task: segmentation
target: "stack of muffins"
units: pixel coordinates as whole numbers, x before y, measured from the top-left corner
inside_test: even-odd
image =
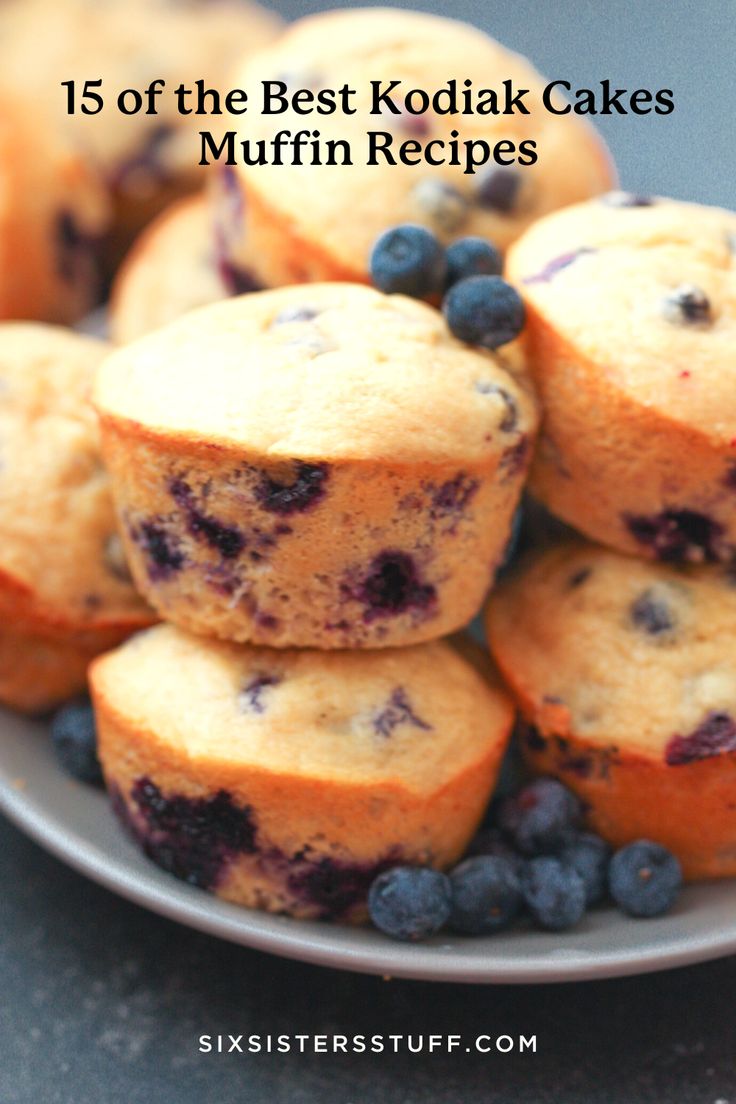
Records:
[[[495,354],[465,347],[450,335],[439,313],[422,303],[351,284],[312,284],[239,297],[197,311],[108,357],[98,374],[95,401],[131,570],[139,589],[167,622],[94,663],[92,674],[101,759],[118,811],[151,856],[168,869],[231,900],[302,916],[361,917],[369,884],[383,868],[401,862],[445,866],[459,859],[484,812],[513,723],[511,700],[463,646],[438,639],[459,629],[476,613],[504,554],[538,419],[515,349]]]
[[[526,299],[528,360],[545,416],[530,480],[530,491],[561,519],[601,546],[573,541],[545,553],[519,571],[490,604],[488,627],[493,651],[528,723],[522,741],[532,768],[562,778],[585,800],[592,825],[616,846],[646,836],[675,851],[688,878],[736,875],[736,665],[733,651],[736,616],[736,412],[732,383],[736,313],[736,214],[647,196],[616,194],[551,215],[530,229],[511,251],[507,269]]]
[[[536,133],[547,155],[541,171],[488,169],[476,182],[456,166],[417,173],[395,166],[239,168],[221,173],[210,196],[180,203],[147,231],[122,269],[112,296],[112,329],[121,344],[152,330],[107,360],[98,377],[95,399],[129,562],[137,586],[167,623],[95,663],[92,675],[102,765],[119,814],[155,862],[227,899],[297,915],[360,919],[369,883],[384,868],[401,862],[447,867],[462,855],[487,805],[512,725],[514,708],[489,667],[465,640],[442,641],[475,615],[504,555],[534,441],[538,415],[517,348],[491,354],[455,340],[434,308],[366,288],[370,248],[379,233],[405,217],[428,227],[444,242],[473,233],[506,245],[538,215],[611,186],[611,166],[597,135],[579,119],[553,118],[538,104],[522,129]],[[539,92],[544,82],[526,63],[471,27],[418,14],[376,10],[325,14],[299,22],[236,82],[250,89],[277,73],[291,86],[368,87],[368,81],[402,75],[408,86],[432,87],[437,73],[486,85],[494,73]],[[362,99],[356,116],[319,120],[323,135],[351,126],[355,150],[376,122]],[[271,118],[249,114],[250,139],[304,125],[293,112]],[[462,123],[468,134],[494,142],[520,123],[489,117]],[[388,122],[406,138],[418,124],[445,138],[455,123],[448,116]],[[208,300],[284,284],[197,311],[159,330],[161,324]],[[560,170],[560,153],[576,158],[577,176]]]

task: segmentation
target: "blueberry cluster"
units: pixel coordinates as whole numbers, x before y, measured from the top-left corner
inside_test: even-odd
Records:
[[[450,330],[460,340],[494,350],[518,337],[524,325],[525,317],[523,301],[516,290],[501,278],[502,258],[498,250],[487,240],[477,237],[462,237],[445,249],[432,232],[420,225],[404,224],[387,230],[377,240],[370,256],[370,271],[373,284],[387,294],[403,294],[422,299],[441,298],[443,312]]]
[[[445,927],[465,935],[484,935],[503,930],[526,913],[538,927],[553,931],[567,930],[578,924],[587,910],[610,897],[623,912],[635,918],[663,915],[674,905],[683,882],[678,858],[659,845],[647,840],[635,841],[612,854],[608,844],[598,836],[582,829],[583,810],[576,796],[558,781],[540,777],[500,802],[494,812],[493,823],[481,831],[469,847],[468,856],[448,874],[424,867],[397,866],[380,874],[371,885],[368,901],[370,915],[375,927],[395,939],[421,941]]]

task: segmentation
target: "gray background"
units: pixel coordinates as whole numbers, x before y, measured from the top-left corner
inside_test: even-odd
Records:
[[[339,974],[283,961],[220,943],[143,912],[76,876],[0,821],[0,1104],[311,1104],[613,1104],[736,1104],[735,959],[652,977],[583,985],[524,989],[444,987]],[[652,0],[648,3],[575,1],[480,3],[456,2],[450,14],[471,19],[530,57],[546,75],[590,87],[606,76],[623,87],[672,87],[678,107],[670,117],[600,119],[599,124],[611,146],[626,186],[731,206],[736,163],[732,100],[734,3]],[[357,1032],[537,1033],[540,1052],[522,1057],[202,1056],[195,1052],[199,1033]],[[290,17],[330,4],[283,3],[276,6]],[[448,6],[427,2],[423,7],[448,12]]]

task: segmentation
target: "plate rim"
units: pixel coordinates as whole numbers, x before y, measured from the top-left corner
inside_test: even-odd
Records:
[[[105,851],[54,814],[44,813],[23,789],[2,777],[0,781],[0,810],[20,831],[68,866],[126,900],[173,921],[228,942],[309,964],[391,978],[469,984],[539,984],[576,982],[637,975],[690,965],[736,953],[736,923],[730,936],[715,932],[659,949],[647,949],[645,959],[636,949],[614,951],[605,958],[587,957],[580,951],[537,959],[524,966],[515,955],[505,962],[494,955],[485,967],[476,960],[441,953],[441,937],[429,943],[413,945],[386,940],[385,950],[333,942],[330,925],[299,920],[265,914],[223,901],[179,881],[152,864],[146,872],[131,872],[120,858]],[[121,831],[121,843],[140,853]],[[101,790],[100,795],[111,818],[112,813]],[[73,785],[83,785],[60,776]]]

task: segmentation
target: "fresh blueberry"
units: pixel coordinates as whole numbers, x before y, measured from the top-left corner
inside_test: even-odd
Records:
[[[96,727],[92,705],[86,701],[69,702],[57,711],[51,723],[51,740],[58,762],[69,774],[83,782],[96,785],[102,783],[103,777],[97,754]]]
[[[522,903],[520,879],[513,863],[504,858],[492,856],[479,856],[462,861],[450,874],[452,906],[448,925],[457,932],[470,935],[488,934],[508,927],[519,913]]]
[[[522,876],[522,890],[525,901],[533,918],[539,926],[552,931],[561,931],[574,927],[584,915],[586,904],[586,889],[583,880],[573,868],[552,857],[537,857],[528,863]]]
[[[518,336],[524,326],[525,316],[524,304],[517,291],[497,275],[477,275],[462,280],[451,287],[443,301],[443,311],[450,330],[457,338],[468,343],[494,349],[511,341]]]
[[[499,825],[519,851],[526,855],[535,855],[555,853],[574,839],[574,831],[581,819],[581,807],[578,798],[560,782],[551,778],[539,778],[522,788],[518,793],[504,800],[499,807],[498,818]]]
[[[563,865],[567,865],[576,871],[584,883],[586,894],[586,905],[589,907],[600,902],[607,892],[608,878],[608,870],[611,852],[607,843],[597,835],[585,832],[578,836],[560,852],[559,858]]]
[[[674,904],[682,885],[682,869],[676,856],[662,846],[647,840],[640,840],[618,850],[611,860],[609,870],[609,886],[612,897],[621,910],[633,917],[654,917],[667,912]]]
[[[503,261],[500,252],[486,239],[475,236],[471,236],[458,239],[446,249],[447,270],[446,285],[449,288],[463,279],[479,275],[500,275],[503,270]]]
[[[378,929],[393,938],[406,941],[418,941],[438,932],[448,920],[451,909],[450,879],[439,871],[424,867],[398,866],[382,873],[372,882],[368,897],[368,904],[371,920]]]
[[[375,242],[370,258],[370,271],[373,284],[384,293],[399,293],[423,299],[443,289],[446,272],[446,263],[444,250],[435,236],[424,227],[412,224],[404,224],[384,232]]]
[[[500,858],[512,864],[517,875],[521,873],[525,860],[508,843],[497,828],[487,827],[479,830],[469,844],[466,854],[468,858],[480,856],[488,856]]]

